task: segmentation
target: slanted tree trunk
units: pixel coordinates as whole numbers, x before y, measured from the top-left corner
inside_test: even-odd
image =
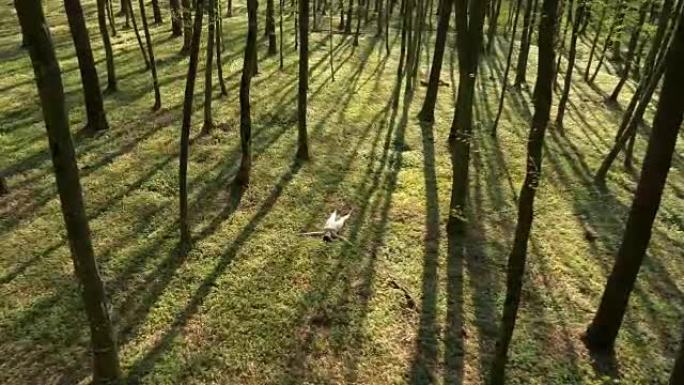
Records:
[[[560,40],[559,54],[557,55],[556,70],[554,77],[554,87],[558,88],[558,83],[557,78],[561,70],[561,63],[565,49],[566,39],[568,31],[570,26],[574,24],[573,21],[574,0],[569,0],[567,4],[567,9],[564,28],[561,35]],[[558,14],[560,18],[559,25],[559,30],[563,23],[563,16],[562,12]]]
[[[180,37],[183,33],[183,29],[182,14],[179,0],[170,0],[171,23],[172,27],[172,37]]]
[[[680,344],[677,356],[670,376],[669,385],[678,385],[684,383],[684,333],[680,340]]]
[[[108,85],[105,92],[115,92],[118,90],[114,64],[113,51],[106,23],[106,19],[105,6],[106,8],[105,0],[96,0],[97,9],[98,25],[102,40],[105,53],[107,68],[107,77]],[[26,0],[18,0],[22,2]]]
[[[616,103],[619,95],[623,87],[631,74],[631,69],[634,62],[634,54],[636,50],[641,32],[646,18],[648,7],[648,2],[644,2],[639,10],[639,19],[631,35],[628,47],[627,60],[623,68],[621,77],[618,83],[608,99],[609,102]]]
[[[527,147],[527,158],[526,177],[521,189],[518,205],[518,216],[513,246],[508,259],[506,296],[501,324],[491,371],[489,385],[504,385],[505,371],[508,350],[515,326],[521,295],[527,255],[528,244],[534,217],[534,201],[541,176],[542,168],[544,137],[549,120],[553,94],[553,83],[555,67],[555,42],[557,30],[559,0],[543,0],[538,39],[539,52],[537,81],[534,91],[534,101],[535,111],[532,121]]]
[[[611,47],[613,43],[613,38],[617,28],[620,22],[620,13],[613,18],[604,42],[596,69],[595,69],[593,74],[589,80],[590,83],[594,83],[595,79],[597,76],[604,62],[607,55],[608,51]],[[622,4],[623,0],[619,0],[616,6],[617,12],[622,12]]]
[[[191,4],[190,0],[181,0],[184,38],[183,45],[181,49],[181,54],[186,55],[190,53],[191,45],[193,37],[192,14],[191,13]]]
[[[585,71],[584,76],[585,81],[589,81],[589,76],[591,67],[596,50],[601,33],[605,24],[605,20],[608,13],[608,5],[604,4],[600,15],[596,29],[594,38],[592,41],[592,43]]]
[[[40,0],[22,0],[15,3],[23,34],[27,37],[29,52],[34,71],[37,88],[41,103],[62,211],[75,272],[80,284],[80,293],[83,300],[90,330],[93,362],[93,374],[92,383],[97,385],[120,384],[121,378],[115,335],[108,311],[107,298],[94,255],[89,226],[84,204],[75,152],[70,132],[60,68],[58,63],[47,23]]]
[[[155,103],[152,108],[153,111],[158,111],[161,107],[161,99],[159,83],[157,73],[156,63],[154,55],[153,45],[147,21],[144,0],[139,0],[139,4],[142,23],[146,41],[147,51],[149,57],[155,97]]]
[[[492,13],[491,11],[489,22],[487,34],[488,38],[487,39],[487,46],[486,51],[490,54],[492,49],[494,40],[495,39],[498,27],[498,21],[503,0],[499,0],[492,4],[490,0],[490,5],[492,8]]]
[[[438,91],[440,82],[442,65],[450,19],[452,9],[454,0],[441,0],[439,8],[440,9],[435,44],[430,76],[423,105],[418,116],[421,121],[428,122],[434,122],[434,111],[437,99]]]
[[[79,0],[64,0],[64,4],[66,13],[78,59],[79,67],[83,89],[87,120],[86,129],[94,131],[102,131],[107,129],[108,125],[103,104],[103,100],[96,68],[90,44],[89,35],[86,25],[82,7]]]
[[[248,27],[247,40],[244,57],[244,61],[239,95],[240,103],[240,130],[241,152],[242,154],[240,167],[236,177],[236,183],[243,187],[247,187],[249,183],[252,159],[251,158],[251,123],[250,96],[251,78],[255,74],[254,70],[256,66],[256,40],[258,32],[257,27],[257,18],[258,4],[257,0],[247,0],[248,16]]]
[[[268,54],[269,56],[277,54],[278,49],[277,48],[277,43],[275,26],[274,11],[274,0],[267,0],[266,15],[265,31],[268,38]]]
[[[194,25],[190,45],[190,58],[187,76],[183,108],[183,113],[180,146],[179,177],[180,217],[180,245],[182,250],[186,251],[190,248],[191,242],[191,236],[189,226],[188,209],[187,171],[188,165],[189,141],[192,117],[194,90],[199,57],[199,50],[201,41],[204,0],[196,0],[195,17]]]
[[[658,23],[657,29],[653,39],[651,42],[651,46],[644,65],[642,73],[647,74],[651,72],[654,67],[657,53],[660,47],[666,39],[665,38],[667,27],[672,17],[672,15],[674,0],[664,0]]]
[[[159,4],[159,0],[151,0],[152,7],[153,11],[153,16],[154,22],[155,24],[159,24],[163,23],[163,21]]]
[[[212,114],[212,84],[213,60],[216,21],[215,18],[215,0],[207,0],[208,14],[208,31],[206,57],[204,95],[204,121],[201,133],[202,135],[206,135],[210,133],[214,126]]]
[[[135,19],[135,14],[132,7],[132,0],[126,0],[128,10],[127,14],[132,22],[134,31],[138,45],[145,63],[146,69],[150,69],[150,62],[148,58],[148,54],[146,53],[145,46],[142,41],[137,24],[136,17]]]
[[[449,142],[452,164],[452,188],[450,204],[450,212],[446,231],[452,236],[456,236],[465,232],[466,221],[464,216],[469,182],[470,143],[473,123],[473,105],[480,53],[483,45],[483,27],[486,8],[484,2],[479,1],[471,2],[467,0],[455,0],[456,18],[457,50],[459,61],[459,78],[458,93],[454,115],[449,136]]]
[[[526,8],[523,21],[523,30],[520,45],[520,53],[519,51],[516,72],[516,77],[514,83],[514,87],[518,89],[526,82],[526,78],[527,64],[529,53],[531,37],[533,30],[532,16],[535,8],[534,0],[526,0]]]
[[[298,160],[306,161],[310,158],[308,144],[307,119],[307,105],[308,81],[309,71],[308,56],[309,40],[308,36],[309,28],[309,0],[299,0],[299,12],[301,19],[299,25],[300,42],[299,53],[299,69],[298,92],[298,147],[296,155]]]
[[[640,178],[623,237],[615,262],[607,283],[597,312],[584,337],[584,341],[591,350],[599,351],[609,349],[613,347],[624,316],[631,292],[634,286],[650,240],[653,223],[659,207],[663,191],[668,175],[677,138],[683,119],[684,105],[681,101],[681,91],[684,86],[684,25],[680,25],[674,38],[672,47],[667,60],[664,80],[649,142],[643,164]]]
[[[569,49],[567,66],[565,75],[563,91],[560,98],[555,124],[560,133],[564,135],[564,130],[563,121],[570,92],[577,50],[577,43],[582,22],[585,15],[586,7],[586,3],[584,0],[580,0],[575,13],[575,18],[573,22],[571,40]]]
[[[514,20],[512,22],[512,31],[511,36],[504,73],[502,80],[501,93],[498,104],[497,113],[492,127],[491,136],[496,137],[498,126],[503,109],[505,100],[507,84],[511,66],[513,53],[515,47],[515,43],[514,45],[517,30],[517,26],[519,18],[519,11],[523,0],[516,0]]]

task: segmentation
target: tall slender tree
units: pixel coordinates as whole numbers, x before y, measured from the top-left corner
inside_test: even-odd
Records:
[[[558,10],[559,0],[543,0],[538,38],[539,53],[538,58],[538,73],[533,97],[535,109],[527,144],[527,159],[526,176],[522,186],[518,203],[518,216],[513,246],[508,259],[506,296],[501,324],[491,371],[489,385],[504,385],[506,363],[508,350],[515,326],[522,290],[523,279],[527,257],[528,244],[534,217],[534,201],[541,177],[542,167],[544,139],[549,120],[552,103],[555,65],[555,42],[557,30]]]
[[[684,332],[680,341],[680,344],[677,356],[675,360],[674,366],[672,370],[669,382],[669,385],[678,385],[684,383]]]
[[[607,283],[598,309],[584,337],[585,344],[592,350],[607,350],[613,347],[622,323],[631,292],[634,286],[650,240],[654,220],[659,208],[664,188],[670,168],[677,139],[682,123],[684,111],[684,105],[681,101],[681,91],[684,87],[684,44],[684,25],[679,25],[666,64],[665,77],[653,123],[653,128],[644,159],[640,177],[621,245]]]
[[[161,10],[159,4],[159,0],[151,0],[151,2],[153,13],[153,19],[155,24],[159,24],[163,23],[163,19],[161,14]]]
[[[205,135],[210,133],[214,126],[212,114],[212,83],[213,61],[214,45],[216,21],[215,18],[215,0],[207,0],[208,14],[208,32],[206,54],[205,76],[204,97],[204,121],[201,133]]]
[[[266,12],[265,33],[268,39],[268,54],[269,56],[277,54],[278,49],[277,48],[276,30],[275,23],[275,15],[274,17],[275,9],[274,0],[267,0],[266,5]]]
[[[523,27],[516,69],[516,75],[514,83],[514,87],[519,89],[526,81],[527,64],[529,55],[530,45],[533,29],[534,31],[533,15],[537,0],[526,0],[526,8],[523,21]]]
[[[120,384],[121,374],[118,358],[118,351],[113,328],[108,311],[105,288],[100,276],[94,254],[89,226],[84,204],[75,152],[70,132],[60,68],[40,0],[22,0],[15,3],[22,31],[27,38],[30,58],[33,66],[37,89],[41,103],[62,211],[75,272],[80,284],[80,291],[89,324],[93,359],[93,385]]]
[[[483,28],[486,5],[486,1],[455,0],[457,44],[457,52],[459,60],[459,79],[458,92],[455,110],[449,136],[449,142],[452,164],[452,188],[450,206],[450,212],[447,227],[448,234],[462,234],[465,230],[465,220],[464,216],[469,180],[470,143],[473,123],[473,104],[475,93],[475,87],[478,70],[479,59],[483,44]]]
[[[108,84],[105,92],[115,92],[118,90],[117,81],[115,70],[113,51],[106,23],[106,5],[105,0],[96,0],[97,10],[98,25],[102,40],[105,52]]]
[[[420,120],[426,122],[434,122],[434,111],[437,99],[439,84],[440,86],[441,71],[450,20],[451,12],[454,0],[440,0],[440,11],[438,21],[434,52],[429,80],[424,101],[421,110],[418,115]]]
[[[586,68],[584,73],[584,77],[585,81],[589,81],[590,71],[596,50],[605,22],[608,12],[609,8],[607,4],[603,4],[602,9],[597,25],[595,32],[594,38],[591,45],[589,56],[587,60]]]
[[[503,0],[494,0],[490,2],[490,11],[488,28],[487,33],[487,46],[486,51],[490,53],[493,47],[494,40],[496,36],[498,27],[498,21]]]
[[[181,8],[180,4],[180,0],[170,0],[170,10],[171,16],[172,36],[174,37],[178,37],[183,35],[183,25]]]
[[[215,0],[217,7],[215,17],[216,31],[215,42],[215,46],[217,66],[217,73],[219,81],[219,84],[222,96],[227,96],[227,89],[223,75],[222,53],[223,49],[223,42],[222,31],[223,31],[221,19],[221,13],[220,0]]]
[[[156,63],[154,55],[153,44],[147,21],[144,0],[139,0],[139,4],[142,23],[146,41],[147,52],[149,57],[150,63],[150,67],[153,81],[153,85],[155,97],[155,102],[152,108],[155,112],[161,108],[161,97],[159,84],[157,72]]]
[[[308,58],[309,38],[309,0],[299,0],[299,13],[301,19],[299,23],[300,40],[299,51],[299,72],[298,95],[298,147],[296,155],[297,159],[305,161],[309,159],[308,137],[307,126],[308,86],[309,68]]]
[[[100,131],[108,129],[108,125],[103,104],[103,100],[96,68],[90,44],[89,34],[86,25],[82,7],[79,0],[64,0],[64,4],[77,56],[83,89],[87,121],[86,127],[90,130],[95,131]]]
[[[191,10],[191,0],[181,0],[184,41],[181,50],[181,54],[189,54],[191,49],[192,42],[193,36],[192,15]]]
[[[240,107],[240,131],[241,153],[241,163],[235,180],[238,185],[243,187],[247,187],[249,183],[252,162],[251,155],[251,115],[250,96],[251,80],[255,73],[256,63],[257,57],[256,52],[257,24],[258,0],[247,0],[248,20],[248,25],[247,38],[244,56],[243,67],[239,93]]]
[[[182,250],[188,250],[191,244],[191,236],[189,227],[188,210],[187,171],[188,166],[189,144],[190,131],[192,122],[192,117],[194,90],[199,57],[200,42],[201,41],[204,0],[196,0],[195,11],[195,17],[189,54],[190,58],[186,82],[183,111],[180,145],[179,170],[180,236],[180,245]]]
[[[615,34],[618,29],[619,25],[621,21],[621,15],[623,15],[623,0],[618,0],[616,7],[616,16],[612,20],[608,32],[604,41],[597,65],[592,76],[590,77],[589,82],[593,84],[607,56],[609,50],[612,46],[614,42],[615,38]]]
[[[137,23],[131,0],[126,0],[126,5],[128,9],[126,14],[132,22],[134,33],[136,37],[140,51],[145,63],[146,69],[150,69],[150,62],[148,58],[148,54],[146,51],[146,47],[142,40],[137,24]]]
[[[579,0],[577,8],[574,16],[571,39],[568,56],[563,89],[560,99],[555,124],[557,129],[564,135],[564,130],[563,121],[570,93],[572,82],[572,78],[574,70],[577,50],[577,42],[579,37],[581,25],[586,12],[587,2],[584,0]]]

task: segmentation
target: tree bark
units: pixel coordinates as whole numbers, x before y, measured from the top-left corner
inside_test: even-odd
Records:
[[[586,7],[586,3],[584,0],[580,0],[577,8],[573,22],[571,40],[569,49],[567,66],[565,74],[563,91],[560,98],[555,124],[560,133],[564,135],[563,121],[567,103],[571,89],[572,77],[574,70],[577,48],[577,42],[582,21],[585,15]]]
[[[449,26],[450,18],[454,0],[441,0],[440,11],[438,22],[433,58],[431,68],[430,76],[423,105],[418,116],[420,120],[429,123],[434,122],[434,111],[437,99],[438,91],[440,82],[443,59]]]
[[[684,332],[680,340],[680,344],[677,356],[670,376],[669,385],[678,385],[684,383]]]
[[[277,54],[277,43],[275,26],[274,11],[274,0],[267,0],[265,30],[266,34],[268,38],[268,54],[269,56]]]
[[[150,62],[148,58],[148,54],[146,53],[145,46],[142,41],[137,24],[134,12],[132,6],[132,0],[126,0],[127,7],[128,9],[127,14],[132,22],[134,31],[138,45],[144,60],[146,67],[146,69],[150,69]]]
[[[650,138],[642,168],[641,175],[628,219],[622,242],[617,255],[615,264],[608,279],[598,310],[584,337],[585,342],[590,349],[599,351],[613,348],[627,305],[650,240],[653,223],[658,210],[671,163],[684,111],[684,105],[681,101],[681,91],[684,86],[684,50],[684,28],[681,24],[676,33],[667,61],[664,80]]]
[[[452,164],[452,188],[450,204],[450,212],[447,225],[447,231],[450,236],[457,236],[464,233],[466,223],[464,215],[468,189],[469,177],[470,144],[473,122],[472,115],[476,81],[480,54],[483,43],[483,28],[485,12],[485,3],[480,1],[470,2],[466,0],[455,0],[456,18],[457,50],[459,61],[459,78],[458,93],[454,115],[449,136],[449,142]]]
[[[248,16],[248,29],[243,68],[239,94],[240,104],[240,132],[241,150],[242,154],[240,167],[236,177],[236,183],[243,187],[247,187],[249,183],[252,159],[251,158],[251,124],[250,95],[251,79],[254,73],[257,58],[256,54],[257,22],[258,3],[257,0],[247,0]]]
[[[2,196],[8,194],[9,192],[8,184],[7,183],[5,177],[0,175],[0,196]]]
[[[204,96],[204,121],[201,133],[205,135],[209,134],[212,130],[214,126],[212,114],[212,84],[213,60],[216,21],[215,18],[215,0],[207,0],[208,14],[208,31],[206,55],[205,75]]]
[[[163,18],[162,20],[161,12],[158,0],[151,0],[152,7],[153,11],[153,16],[154,22],[155,24],[159,24],[163,23]]]
[[[215,46],[217,66],[217,73],[222,96],[227,96],[227,89],[223,75],[222,53],[223,49],[223,36],[222,24],[220,18],[221,13],[220,4],[220,0],[215,0],[217,7],[215,20],[216,27]]]
[[[105,0],[96,0],[98,24],[100,33],[103,41],[103,45],[105,52],[107,68],[107,75],[108,85],[105,92],[116,92],[118,89],[113,55],[113,51],[106,23],[106,15],[105,6],[106,8]]]
[[[103,100],[96,68],[90,44],[89,35],[86,25],[82,7],[79,0],[64,0],[65,9],[73,40],[77,56],[83,89],[87,120],[86,128],[93,131],[102,131],[107,129],[108,125],[103,104]]]
[[[498,27],[498,21],[503,0],[498,0],[495,5],[490,2],[493,11],[490,16],[487,34],[488,38],[487,41],[487,46],[486,51],[491,52],[493,45],[494,39],[495,39]]]
[[[498,126],[503,109],[506,93],[506,89],[511,66],[513,53],[515,46],[515,39],[517,30],[517,26],[519,18],[519,11],[523,0],[516,0],[514,15],[514,19],[512,22],[512,34],[509,45],[506,64],[502,80],[501,91],[498,104],[497,113],[492,127],[491,136],[496,137]]]
[[[298,147],[296,155],[297,159],[304,161],[309,159],[308,137],[307,126],[307,102],[309,69],[308,56],[309,40],[308,36],[309,28],[309,0],[299,0],[299,12],[301,19],[299,23],[300,44],[299,51],[299,69],[298,92]]]
[[[544,138],[550,115],[553,93],[553,83],[555,67],[555,42],[557,30],[559,0],[544,0],[542,6],[542,14],[538,39],[539,52],[537,81],[534,91],[534,102],[535,110],[527,144],[527,160],[526,177],[521,189],[518,205],[518,218],[513,246],[508,259],[506,296],[501,324],[491,371],[489,385],[504,385],[505,371],[508,350],[515,326],[521,295],[527,255],[528,243],[534,217],[534,200],[541,177],[542,167]]]
[[[189,66],[187,75],[183,111],[180,147],[179,172],[180,222],[180,244],[182,250],[188,250],[191,244],[191,237],[189,228],[188,213],[187,169],[188,165],[189,141],[192,117],[194,90],[199,57],[199,50],[201,41],[204,0],[197,0],[196,4],[194,25],[190,44],[191,48],[189,52],[190,56]]]
[[[514,88],[520,88],[526,81],[526,77],[527,63],[529,54],[530,42],[533,30],[532,15],[535,7],[534,0],[526,0],[526,9],[523,21],[523,30],[520,45],[520,52],[519,52],[516,70],[516,77],[514,83]]]
[[[118,358],[118,352],[111,321],[109,316],[105,290],[94,255],[89,226],[84,205],[75,152],[70,132],[60,68],[55,53],[48,26],[39,0],[22,0],[15,3],[22,30],[29,44],[29,52],[34,71],[38,93],[41,101],[58,191],[75,273],[81,285],[81,293],[90,329],[93,360],[93,384],[100,385],[121,383],[121,374]]]
[[[181,0],[182,12],[183,28],[183,32],[184,38],[183,45],[181,49],[181,54],[185,55],[190,53],[192,43],[193,35],[192,17],[191,10],[191,4],[190,0]]]
[[[659,19],[657,29],[653,39],[651,42],[651,47],[647,56],[643,69],[643,73],[648,74],[654,67],[657,53],[660,47],[666,39],[665,38],[665,34],[669,23],[672,18],[672,15],[674,0],[664,0],[663,5]]]
[[[161,99],[160,90],[157,72],[156,63],[154,55],[153,45],[147,21],[144,0],[139,0],[139,4],[143,29],[145,36],[148,56],[149,56],[151,72],[153,81],[153,85],[155,97],[155,103],[152,108],[153,111],[158,111],[161,107]]]
[[[178,37],[183,35],[183,26],[181,9],[179,0],[170,0],[171,23],[172,29],[172,36]]]

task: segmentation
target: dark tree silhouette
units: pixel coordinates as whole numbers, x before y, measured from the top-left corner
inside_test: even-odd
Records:
[[[106,7],[105,7],[107,15],[107,19],[109,23],[112,32],[112,36],[116,37],[117,35],[116,25],[113,11],[112,6],[111,0],[106,0]]]
[[[180,0],[170,0],[171,25],[172,27],[172,36],[178,37],[183,35],[183,25],[181,8],[180,4]]]
[[[608,12],[608,5],[602,5],[602,9],[595,32],[594,38],[591,45],[589,56],[587,60],[586,68],[584,73],[584,77],[585,81],[589,81],[589,76],[592,63],[595,54],[599,39],[601,35],[605,22]]]
[[[106,10],[105,12],[106,5],[105,0],[96,0],[97,10],[98,26],[101,35],[106,58],[107,77],[108,85],[105,92],[116,92],[118,89],[114,62],[113,51],[106,23]]]
[[[220,0],[215,0],[217,5],[215,21],[216,27],[215,45],[217,66],[217,73],[222,96],[227,96],[227,89],[223,75],[222,53],[223,49],[222,24],[220,18],[221,13],[220,4]]]
[[[429,80],[424,101],[421,110],[418,115],[420,120],[426,122],[434,122],[434,111],[437,99],[438,90],[440,83],[441,71],[445,49],[452,7],[454,0],[441,0],[440,5],[440,12],[438,21],[434,52]]]
[[[651,43],[651,47],[648,54],[643,67],[643,73],[647,74],[653,70],[655,63],[657,54],[660,48],[666,40],[666,32],[669,22],[672,18],[672,13],[674,4],[674,0],[664,0],[662,9],[659,17],[657,30]]]
[[[449,136],[449,142],[452,164],[452,188],[450,204],[450,212],[446,231],[451,235],[464,233],[465,227],[464,215],[469,181],[470,144],[473,121],[473,105],[480,53],[483,45],[483,28],[485,12],[485,3],[480,1],[472,2],[465,0],[455,0],[457,43],[457,50],[459,61],[459,78],[458,93],[454,115]]]
[[[146,41],[147,51],[149,57],[151,72],[153,80],[153,85],[155,97],[155,103],[152,108],[155,112],[161,108],[161,98],[158,78],[157,73],[156,63],[154,55],[153,45],[147,21],[144,0],[139,0],[139,4],[142,23]]]
[[[153,16],[154,22],[155,24],[159,24],[163,23],[163,21],[159,4],[158,0],[151,0],[152,7],[153,11]]]
[[[534,200],[541,177],[542,167],[544,139],[549,120],[553,94],[553,83],[555,67],[555,43],[557,28],[559,0],[543,0],[538,39],[539,52],[537,80],[533,95],[535,110],[527,144],[527,159],[526,176],[521,189],[518,205],[518,216],[513,246],[508,259],[506,296],[501,324],[491,371],[489,385],[500,385],[504,384],[508,350],[515,326],[521,295],[527,255],[528,244],[534,217]]]
[[[247,0],[248,18],[248,25],[247,40],[245,49],[242,74],[239,93],[240,105],[240,131],[241,153],[241,162],[235,181],[239,186],[246,187],[249,185],[250,175],[252,162],[251,155],[251,118],[250,95],[251,80],[255,73],[257,56],[256,54],[257,24],[258,0]]]
[[[298,147],[296,155],[297,159],[305,161],[309,159],[308,137],[307,128],[307,102],[309,67],[308,58],[309,38],[308,34],[309,30],[309,0],[299,0],[299,12],[301,19],[299,25],[300,42],[299,51],[299,72],[298,95]]]
[[[268,56],[275,55],[277,52],[277,44],[275,23],[274,12],[275,14],[274,5],[274,0],[267,0],[266,12],[265,33],[268,39]]]
[[[203,0],[196,0],[195,13],[195,18],[191,41],[190,58],[187,76],[183,108],[183,114],[180,145],[179,176],[180,220],[180,242],[181,250],[188,250],[191,244],[191,236],[189,226],[188,209],[187,173],[189,149],[189,141],[192,117],[194,90],[199,57],[200,42],[201,42],[203,10],[204,5]]]
[[[181,0],[182,11],[183,31],[184,38],[183,45],[181,49],[181,54],[188,54],[190,51],[192,43],[193,35],[192,17],[191,10],[191,4],[190,0]]]
[[[527,64],[528,60],[531,40],[534,27],[533,17],[538,0],[526,0],[526,9],[523,22],[523,28],[516,70],[516,75],[514,83],[514,87],[519,89],[522,85],[526,83]]]
[[[677,356],[675,360],[674,366],[670,376],[669,385],[678,385],[684,383],[684,332],[680,341],[680,345]]]
[[[609,102],[616,102],[619,95],[630,75],[632,66],[634,62],[634,54],[637,48],[639,37],[643,28],[646,18],[649,2],[647,1],[642,4],[639,10],[639,18],[632,32],[628,46],[627,61],[623,67],[621,77],[618,83],[608,99]]]
[[[232,9],[232,0],[227,0],[227,6],[226,17],[230,17],[229,18],[233,16]]]
[[[212,114],[212,106],[211,102],[212,98],[212,84],[213,60],[216,21],[215,18],[215,0],[207,0],[208,14],[208,31],[206,55],[205,75],[204,96],[204,121],[201,134],[205,135],[210,133],[214,126]]]
[[[9,190],[8,185],[4,176],[0,175],[0,197],[9,193]]]
[[[563,89],[560,97],[555,124],[560,133],[564,135],[564,130],[563,121],[571,88],[577,50],[577,42],[579,37],[581,25],[586,11],[586,0],[579,0],[579,2],[574,16],[571,39],[568,56]]]
[[[284,0],[279,0],[279,69],[282,70],[284,66],[283,40],[283,14]]]
[[[23,34],[27,37],[29,52],[34,71],[36,84],[41,103],[62,211],[76,277],[81,284],[80,289],[90,329],[93,360],[93,385],[120,384],[121,374],[118,358],[118,352],[113,329],[109,316],[105,290],[94,255],[89,226],[84,204],[75,152],[70,132],[60,68],[57,60],[52,41],[40,0],[22,0],[15,3]]]
[[[503,0],[489,1],[490,12],[489,17],[489,21],[487,33],[487,46],[486,50],[489,54],[493,48],[493,44],[497,33],[498,25],[498,21]]]
[[[64,0],[65,8],[77,56],[83,89],[87,120],[86,127],[88,130],[97,131],[107,130],[108,126],[103,104],[103,100],[96,68],[90,44],[89,36],[80,0]]]
[[[506,64],[502,81],[501,92],[499,99],[496,116],[492,128],[491,135],[495,137],[497,132],[498,126],[504,105],[507,85],[512,61],[513,52],[515,47],[515,40],[521,4],[522,4],[522,0],[516,0],[514,14],[514,18],[512,22],[512,28],[511,39],[508,50]]]
[[[677,31],[667,60],[664,80],[650,138],[636,191],[621,244],[613,268],[609,277],[598,309],[584,337],[585,342],[590,349],[598,351],[612,349],[624,316],[631,292],[634,286],[650,240],[654,220],[657,213],[671,164],[677,137],[681,127],[684,110],[684,105],[681,101],[681,91],[684,87],[684,44],[684,25],[680,25]]]
[[[127,13],[126,13],[132,22],[133,28],[140,51],[146,65],[146,69],[150,69],[150,62],[148,58],[148,54],[146,51],[145,44],[143,44],[142,39],[140,35],[134,11],[133,12],[132,1],[130,0],[126,0],[126,5],[128,9]]]

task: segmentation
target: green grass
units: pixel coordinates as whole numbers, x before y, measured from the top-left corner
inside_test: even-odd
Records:
[[[309,124],[313,162],[295,165],[297,62],[291,18],[286,18],[285,70],[278,70],[277,57],[266,57],[266,44],[260,31],[260,75],[253,80],[254,179],[235,210],[230,204],[229,186],[239,162],[238,89],[246,24],[244,4],[238,3],[234,18],[225,19],[225,73],[230,95],[220,99],[215,80],[214,116],[220,127],[209,137],[197,137],[202,123],[203,65],[198,77],[189,172],[193,249],[184,260],[177,255],[177,176],[180,121],[188,59],[179,56],[180,41],[171,39],[168,24],[153,27],[164,109],[154,114],[150,74],[145,71],[131,30],[113,38],[120,91],[105,100],[111,131],[94,137],[76,136],[79,163],[96,253],[107,287],[118,332],[123,370],[132,384],[371,384],[481,384],[490,364],[504,292],[505,265],[515,226],[515,200],[523,175],[531,93],[509,93],[497,141],[488,136],[500,86],[505,44],[482,62],[472,154],[469,219],[471,231],[464,258],[449,258],[444,230],[451,183],[451,166],[445,142],[452,117],[457,61],[453,48],[446,54],[443,77],[452,85],[441,89],[434,127],[421,126],[415,118],[423,98],[423,87],[393,110],[389,102],[394,88],[399,42],[393,30],[390,56],[369,31],[355,49],[344,35],[334,35],[335,82],[331,82],[326,35],[312,34]],[[576,77],[566,121],[567,138],[550,131],[545,148],[544,178],[539,191],[522,307],[511,350],[508,377],[511,384],[610,384],[611,368],[625,385],[666,382],[684,319],[682,249],[684,242],[682,154],[676,156],[649,250],[618,341],[614,368],[595,364],[579,340],[596,307],[620,239],[637,178],[618,164],[610,174],[607,193],[592,188],[591,177],[610,145],[621,114],[602,105],[602,94],[610,91],[617,78],[604,71],[593,89]],[[66,242],[32,70],[26,53],[18,48],[21,40],[10,0],[0,10],[0,169],[7,170],[11,193],[0,202],[0,384],[84,384],[89,374],[89,335]],[[49,1],[49,19],[61,66],[74,134],[83,126],[84,113],[76,59],[60,2]],[[354,211],[345,234],[355,246],[300,237],[299,232],[316,230],[333,209]],[[104,83],[106,69],[92,2],[87,2],[86,9],[99,74]],[[527,82],[533,85],[537,54],[533,48]],[[646,128],[637,141],[637,160],[644,156]],[[583,69],[588,50],[582,46],[578,67]],[[588,229],[599,235],[593,243],[584,237]],[[625,105],[632,83],[620,101]]]

